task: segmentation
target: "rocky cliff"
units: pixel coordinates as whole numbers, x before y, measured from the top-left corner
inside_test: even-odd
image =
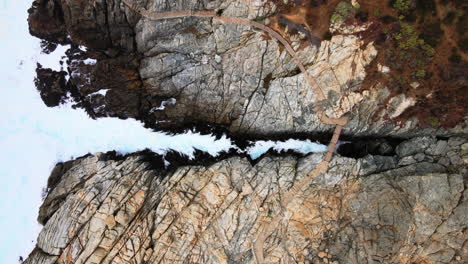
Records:
[[[239,137],[260,136],[268,139],[274,136],[321,135],[331,141],[328,153],[302,157],[291,155],[268,155],[254,162],[239,154],[226,154],[222,158],[177,162],[165,168],[162,157],[145,152],[121,156],[101,153],[58,164],[50,176],[46,197],[39,213],[39,222],[44,225],[35,249],[24,263],[446,263],[464,263],[468,262],[467,247],[468,203],[466,190],[468,155],[466,105],[466,66],[459,62],[450,73],[428,74],[422,68],[434,67],[439,55],[402,19],[411,14],[388,9],[387,5],[376,4],[399,19],[375,13],[373,20],[368,18],[369,1],[341,1],[147,0],[35,0],[28,19],[31,34],[42,39],[45,52],[52,52],[57,44],[70,45],[66,71],[58,72],[38,67],[36,85],[47,106],[57,106],[71,96],[76,107],[83,107],[93,119],[108,116],[143,120],[148,127],[172,131],[195,124],[213,130],[221,129]],[[342,128],[351,143],[340,148],[332,159]],[[385,142],[368,149],[369,136]],[[403,56],[412,62],[402,66],[396,62]],[[384,50],[395,46],[402,49],[392,55]],[[421,67],[415,73],[408,76],[407,67]],[[422,1],[403,1],[413,8]],[[437,116],[421,116],[419,112],[429,112]],[[434,86],[445,87],[441,90],[426,90]],[[444,89],[449,86],[453,96]]]
[[[320,123],[316,108],[320,104],[329,116],[339,117],[349,112],[350,122],[343,131],[350,135],[383,135],[404,136],[435,133],[439,135],[466,134],[467,130],[464,120],[452,129],[431,128],[421,129],[416,118],[397,119],[408,109],[423,102],[426,97],[416,98],[406,94],[396,95],[385,83],[376,81],[367,87],[362,87],[368,73],[368,67],[378,55],[376,44],[363,36],[376,33],[372,22],[338,27],[332,23],[332,37],[321,40],[297,30],[307,28],[315,32],[314,24],[300,21],[309,14],[303,12],[288,20],[273,23],[273,18],[287,9],[280,1],[243,1],[239,0],[219,1],[129,1],[118,0],[92,1],[36,0],[30,10],[30,30],[33,35],[54,43],[70,44],[68,73],[70,78],[67,85],[62,85],[64,91],[70,91],[78,105],[85,108],[92,117],[113,116],[143,120],[149,127],[171,129],[193,123],[223,125],[233,133],[259,135],[331,132],[334,127]],[[249,19],[270,27],[287,40],[297,55],[296,61],[280,42],[269,34],[253,26],[229,22],[210,17],[177,16],[159,20],[157,15],[191,10],[212,10],[219,16]],[[451,78],[466,84],[466,78],[453,73]],[[382,73],[390,70],[387,66],[378,64]],[[297,60],[304,65],[305,72],[300,72]],[[96,60],[95,64],[85,63],[89,58]],[[328,10],[323,16],[327,21],[330,14]],[[308,82],[308,76],[314,79],[313,83]],[[95,93],[101,89],[107,93]],[[454,106],[451,115],[456,115]],[[57,87],[49,93],[56,93]]]
[[[446,140],[424,137],[406,141],[397,146],[395,156],[368,156],[358,159],[336,156],[331,163],[330,170],[314,179],[286,202],[287,193],[321,161],[322,154],[314,154],[301,158],[290,156],[277,157],[267,156],[253,164],[243,157],[234,157],[206,164],[164,169],[161,157],[140,153],[119,157],[108,154],[91,155],[57,166],[51,175],[48,194],[40,210],[39,221],[45,226],[38,238],[37,246],[25,263],[264,263],[463,263],[467,261],[468,196],[466,182],[468,155],[468,144],[465,139],[453,138]]]

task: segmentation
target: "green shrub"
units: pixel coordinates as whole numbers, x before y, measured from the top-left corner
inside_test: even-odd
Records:
[[[424,78],[426,75],[426,71],[424,70],[418,70],[417,72],[416,70],[415,76],[418,78]]]
[[[402,24],[401,25],[401,30],[397,33],[393,34],[394,38],[398,41],[398,45],[399,49],[401,49],[406,50],[415,48],[422,43],[414,29],[411,25],[404,23]]]
[[[410,24],[402,23],[399,31],[392,34],[393,37],[397,42],[398,49],[400,50],[400,54],[406,54],[406,51],[413,50],[420,50],[424,51],[426,56],[433,57],[435,50],[422,39],[419,37],[418,33]]]
[[[257,17],[253,19],[254,21],[259,22],[263,22],[265,19],[265,17]]]
[[[426,55],[430,57],[434,56],[435,52],[435,49],[433,48],[429,45],[425,43],[421,45],[421,47],[425,52]]]
[[[438,126],[440,122],[438,118],[439,117],[432,116],[430,116],[426,118],[427,123],[429,123],[432,127],[436,127]]]
[[[353,10],[354,7],[351,4],[351,3],[345,1],[341,1],[343,2],[338,3],[333,14],[332,14],[330,22],[333,24],[334,23],[341,23],[345,21],[350,15]]]
[[[411,1],[409,0],[395,0],[393,4],[393,8],[394,8],[400,12],[403,13],[405,13],[409,11],[411,6]]]
[[[381,16],[381,12],[380,8],[376,8],[373,13],[374,16],[376,17],[380,17]]]
[[[426,62],[420,59],[419,58],[416,62],[416,66],[419,67],[424,67],[426,64]]]

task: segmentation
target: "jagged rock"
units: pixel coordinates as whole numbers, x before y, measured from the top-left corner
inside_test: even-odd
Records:
[[[390,119],[391,118],[395,118],[401,115],[404,111],[410,107],[415,105],[416,102],[415,99],[407,97],[403,94],[400,95],[392,98],[389,103],[388,107],[387,107]]]
[[[417,89],[420,85],[420,83],[418,82],[413,82],[409,85],[414,89]]]
[[[448,144],[452,147],[456,147],[461,145],[466,142],[466,138],[458,137],[451,137],[450,139],[449,137]]]
[[[444,140],[439,140],[434,148],[430,148],[432,149],[428,150],[428,154],[435,155],[445,155],[448,148],[448,142]]]
[[[379,156],[367,155],[367,156],[359,160],[361,163],[361,170],[360,174],[363,175],[368,175],[385,171],[392,169],[394,169],[397,167],[397,161],[395,157],[391,156]],[[398,164],[398,165],[402,166],[403,165],[408,165],[406,164],[401,164],[401,160]]]
[[[131,52],[134,48],[132,24],[132,15],[127,16],[124,11],[120,6],[120,1],[77,1],[55,0],[34,0],[32,7],[29,11],[30,15],[28,21],[31,34],[38,37],[53,42],[63,43],[72,42],[79,45],[84,45],[90,48],[104,50],[114,48],[124,49]]]
[[[412,156],[406,156],[399,160],[398,165],[400,166],[404,166],[413,164],[417,162],[415,158]]]
[[[426,150],[430,145],[435,144],[436,140],[434,137],[416,137],[404,142],[401,144],[396,148],[396,152],[399,157],[404,157],[418,153],[421,149]]]
[[[48,107],[52,107],[57,106],[61,103],[65,102],[67,98],[67,94],[66,79],[67,73],[64,71],[57,72],[50,69],[45,69],[38,65],[36,72],[35,84],[40,94],[42,100]]]
[[[387,66],[383,66],[385,65],[378,64],[378,70],[383,73],[388,73],[390,72],[390,68]]]
[[[114,116],[122,118],[135,118],[139,116],[141,106],[147,104],[147,100],[144,96],[138,71],[139,60],[132,54],[113,57],[100,57],[95,64],[83,64],[83,60],[88,54],[79,51],[73,55],[76,59],[71,62],[69,67],[72,77],[70,82],[77,88],[77,98],[80,102],[79,106],[84,107],[92,117],[97,117]],[[97,98],[95,92],[101,90],[108,90],[103,98]]]
[[[373,43],[366,43],[353,34],[367,28],[367,24],[359,26],[347,26],[344,34],[336,33],[331,40],[322,42],[319,48],[312,46],[301,47],[297,53],[311,76],[315,77],[327,100],[321,101],[298,70],[294,61],[278,42],[264,37],[265,33],[246,25],[222,23],[215,19],[188,17],[153,21],[143,17],[127,7],[121,0],[79,1],[36,0],[30,11],[29,23],[32,34],[55,43],[71,42],[78,45],[84,45],[97,55],[97,64],[84,67],[71,67],[70,87],[78,87],[78,93],[74,97],[78,106],[85,108],[92,117],[112,116],[124,118],[130,117],[143,120],[148,127],[168,129],[194,123],[209,123],[227,126],[231,132],[239,134],[268,135],[272,133],[310,133],[331,132],[334,127],[320,123],[313,108],[318,104],[324,105],[329,116],[338,117],[351,110],[351,119],[343,132],[355,135],[392,135],[405,136],[427,134],[450,135],[454,133],[467,134],[468,127],[463,124],[450,130],[418,129],[416,121],[411,119],[399,124],[387,119],[399,117],[406,108],[416,103],[412,98],[393,97],[387,109],[381,109],[390,94],[387,88],[377,83],[370,91],[358,91],[366,75],[365,67],[370,64],[377,53]],[[241,0],[217,1],[202,0],[196,1],[175,0],[164,4],[160,1],[144,1],[128,0],[134,5],[152,12],[211,9],[220,11],[221,15],[254,19],[271,15],[278,7],[271,1],[245,1]],[[175,98],[178,103],[161,111],[150,111],[169,98]],[[99,91],[104,86],[110,90],[103,99],[88,96],[89,91]],[[84,58],[72,58],[71,62],[79,64]]]
[[[465,187],[466,165],[468,161],[466,138],[436,139],[433,135],[468,134],[463,124],[451,130],[419,130],[414,120],[394,122],[416,100],[402,95],[393,97],[387,88],[378,83],[367,92],[360,89],[366,74],[366,68],[378,54],[373,44],[362,41],[355,33],[365,30],[370,25],[337,25],[330,30],[336,33],[331,39],[314,46],[300,46],[300,36],[291,36],[292,46],[326,98],[321,100],[282,45],[251,26],[225,23],[218,19],[187,17],[154,21],[139,15],[120,0],[35,0],[28,19],[31,34],[47,41],[42,44],[48,53],[58,44],[72,43],[69,53],[69,81],[65,83],[65,73],[38,69],[38,89],[47,105],[54,106],[62,102],[68,93],[93,117],[111,116],[140,119],[152,128],[160,120],[168,128],[196,122],[224,125],[233,133],[259,135],[330,132],[334,127],[320,123],[314,107],[320,103],[330,117],[340,117],[351,111],[350,121],[343,131],[353,135],[432,135],[408,139],[395,147],[385,140],[371,146],[377,155],[354,153],[356,159],[337,156],[331,161],[328,172],[318,176],[303,186],[295,186],[323,160],[323,154],[314,154],[301,158],[290,156],[275,157],[267,156],[253,164],[246,158],[232,155],[216,162],[165,168],[162,161],[147,157],[148,153],[137,153],[123,157],[100,153],[57,165],[51,175],[38,219],[44,227],[39,235],[36,247],[24,263],[257,263],[263,257],[265,263],[316,263],[322,261],[328,263],[467,263],[468,192]],[[273,14],[278,9],[273,1],[215,0],[135,1],[131,4],[152,12],[212,9],[225,16],[255,19]],[[378,69],[385,73],[389,67],[380,65]]]
[[[66,24],[64,20],[63,14],[63,10],[61,5],[61,1],[57,0],[36,0],[32,3],[32,7],[28,11],[29,15],[28,20],[29,26],[29,30],[32,35],[42,39],[63,44],[68,42]]]
[[[252,165],[247,159],[235,156],[209,164],[194,166],[184,166],[164,169],[162,158],[147,158],[145,152],[121,157],[104,154],[91,155],[57,166],[49,183],[49,192],[40,210],[44,226],[37,241],[37,246],[25,263],[209,263],[257,263],[257,248],[263,249],[264,263],[274,263],[291,261],[314,263],[320,259],[338,263],[365,263],[369,260],[390,263],[410,262],[447,263],[464,263],[468,258],[466,249],[468,201],[461,167],[442,167],[435,161],[442,156],[435,156],[434,162],[417,162],[408,166],[399,167],[396,156],[368,156],[359,160],[337,156],[331,162],[329,171],[315,178],[284,206],[283,201],[287,191],[310,172],[322,159],[322,154],[312,154],[303,158],[267,156]],[[276,217],[282,218],[260,246],[254,242]],[[416,156],[441,142],[424,139],[428,144],[415,145]],[[457,157],[462,149],[448,145]],[[404,149],[408,142],[403,142],[397,149]]]

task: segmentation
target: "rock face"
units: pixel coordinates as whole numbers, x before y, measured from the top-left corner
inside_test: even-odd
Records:
[[[332,119],[350,115],[343,132],[353,136],[416,136],[395,146],[384,140],[373,145],[373,155],[359,155],[368,151],[358,151],[348,145],[344,151],[349,157],[334,156],[327,171],[303,185],[297,186],[314,169],[327,169],[321,153],[307,156],[266,156],[254,164],[240,154],[225,154],[226,158],[165,167],[163,158],[145,153],[136,153],[122,157],[108,153],[92,155],[57,165],[49,179],[47,196],[40,209],[38,221],[45,226],[38,238],[36,247],[25,262],[37,264],[66,263],[418,263],[468,263],[468,195],[466,188],[468,149],[466,138],[453,137],[453,134],[468,135],[466,123],[451,129],[419,129],[414,119],[394,121],[418,101],[410,97],[392,94],[381,82],[362,90],[367,67],[378,54],[373,42],[363,41],[358,35],[367,31],[369,24],[332,26],[333,37],[320,43],[306,44],[297,33],[275,32],[291,42],[291,48],[260,30],[271,23],[269,17],[288,1],[202,0],[147,1],[137,0],[35,0],[28,19],[31,34],[44,40],[43,47],[50,53],[59,44],[69,44],[67,73],[38,68],[37,88],[47,106],[57,106],[70,96],[93,117],[137,118],[152,128],[172,130],[193,123],[227,128],[232,134],[269,136],[320,133],[330,134],[334,127],[320,122],[321,109]],[[171,18],[155,20],[160,13],[203,10],[212,15],[200,17],[175,15]],[[250,23],[233,23],[235,17],[263,23],[256,28]],[[334,145],[342,128],[339,124],[334,136]],[[379,64],[379,71],[388,72],[389,68]],[[290,54],[295,52],[304,69]],[[309,75],[316,81],[311,87]],[[329,158],[335,148],[331,144]]]
[[[328,115],[336,118],[350,111],[351,120],[343,132],[354,135],[391,135],[406,136],[414,134],[440,134],[467,133],[467,128],[462,125],[451,130],[417,130],[417,121],[413,120],[398,124],[390,119],[398,117],[407,107],[415,103],[401,98],[394,99],[389,106],[385,107],[391,92],[378,83],[369,91],[359,91],[366,74],[365,68],[377,54],[374,44],[361,41],[357,34],[366,30],[366,26],[346,28],[346,34],[339,31],[328,41],[324,41],[318,46],[302,44],[296,35],[288,36],[309,74],[317,80],[317,84],[326,96],[326,102],[319,101],[292,58],[280,43],[248,25],[224,23],[208,18],[185,17],[153,21],[140,15],[119,0],[92,1],[36,0],[30,11],[29,23],[32,34],[53,42],[85,45],[89,51],[81,52],[74,45],[70,54],[81,53],[80,57],[69,54],[71,60],[69,70],[71,76],[68,87],[77,91],[74,97],[78,106],[84,107],[92,117],[113,116],[124,118],[130,117],[145,121],[148,127],[168,129],[190,123],[216,124],[228,127],[231,132],[238,134],[268,135],[274,133],[309,133],[332,132],[332,126],[321,124],[313,109],[318,104],[324,104]],[[224,16],[247,18],[267,23],[264,19],[277,10],[274,1],[245,1],[241,0],[215,1],[133,1],[127,0],[137,7],[156,13],[175,11],[198,10],[216,10]],[[161,103],[174,97],[178,103],[160,110]],[[83,60],[90,57],[98,60],[95,65],[83,65]],[[105,96],[92,95],[99,90],[110,90]]]
[[[50,69],[46,69],[38,67],[36,70],[37,76],[35,80],[35,84],[40,94],[43,101],[46,105],[50,107],[57,106],[61,103],[64,102],[67,97],[66,80],[65,75],[66,77],[67,73],[63,71],[59,72],[54,71]]]
[[[38,238],[37,247],[24,263],[257,263],[260,249],[265,263],[464,263],[468,260],[467,250],[468,204],[466,184],[467,144],[465,139],[455,138],[445,140],[423,137],[403,142],[397,147],[395,156],[367,156],[361,159],[334,157],[328,172],[314,179],[284,208],[282,201],[285,194],[294,184],[309,173],[322,159],[321,153],[299,158],[290,156],[278,157],[266,156],[255,164],[242,157],[233,157],[210,164],[165,169],[142,154],[134,154],[124,157],[113,157],[107,154],[96,154],[58,165],[49,182],[49,192],[40,210],[39,221],[45,225]],[[281,219],[269,234],[267,227],[276,217]],[[264,243],[255,243],[262,234],[266,236]]]

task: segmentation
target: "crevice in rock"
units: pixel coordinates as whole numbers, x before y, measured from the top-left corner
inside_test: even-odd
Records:
[[[248,101],[245,107],[244,113],[242,114],[241,121],[239,125],[239,128],[241,128],[244,122],[244,119],[248,112],[249,108],[256,93],[257,93],[261,86],[262,78],[264,73],[264,69],[263,65],[264,65],[265,54],[267,53],[268,49],[268,42],[266,42],[266,45],[265,50],[262,55],[261,57],[259,78],[258,81],[257,86],[253,92],[251,94],[248,99]],[[256,120],[255,118],[254,123]]]
[[[229,137],[234,145],[241,150],[231,149],[220,153],[214,157],[208,153],[200,150],[195,150],[192,158],[176,151],[169,151],[162,155],[147,149],[133,153],[127,154],[121,154],[115,151],[110,151],[103,154],[98,158],[103,161],[113,160],[118,161],[124,160],[131,156],[137,156],[142,157],[140,160],[147,163],[149,167],[147,169],[164,172],[171,172],[183,166],[203,166],[207,167],[217,162],[233,157],[238,157],[245,158],[253,165],[257,164],[263,158],[267,156],[279,157],[292,156],[297,158],[301,158],[310,154],[302,154],[293,150],[281,151],[270,149],[256,159],[252,159],[248,153],[242,152],[244,150],[253,145],[255,141],[263,140],[266,141],[285,141],[291,139],[316,141],[323,144],[328,144],[332,134],[327,133],[312,135],[305,133],[299,133],[294,135],[286,134],[279,134],[271,136],[251,136],[247,137],[243,136],[238,136]],[[344,157],[358,159],[368,155],[391,156],[396,155],[395,151],[395,147],[403,141],[403,139],[393,138],[360,138],[344,137],[344,143],[337,150],[338,154]],[[209,127],[213,129],[197,130],[197,132],[206,132],[202,134],[212,134],[218,139],[225,135],[229,135],[223,128]],[[92,154],[87,154],[86,157]]]
[[[44,255],[50,257],[57,257],[61,255],[54,255],[44,251],[43,249],[36,245],[36,246],[30,254],[31,255],[35,254],[39,254]]]
[[[362,158],[368,155],[391,156],[395,156],[395,148],[405,139],[390,137],[358,137],[342,136],[341,139],[344,143],[340,145],[337,151],[341,156],[358,159],[358,158]]]

